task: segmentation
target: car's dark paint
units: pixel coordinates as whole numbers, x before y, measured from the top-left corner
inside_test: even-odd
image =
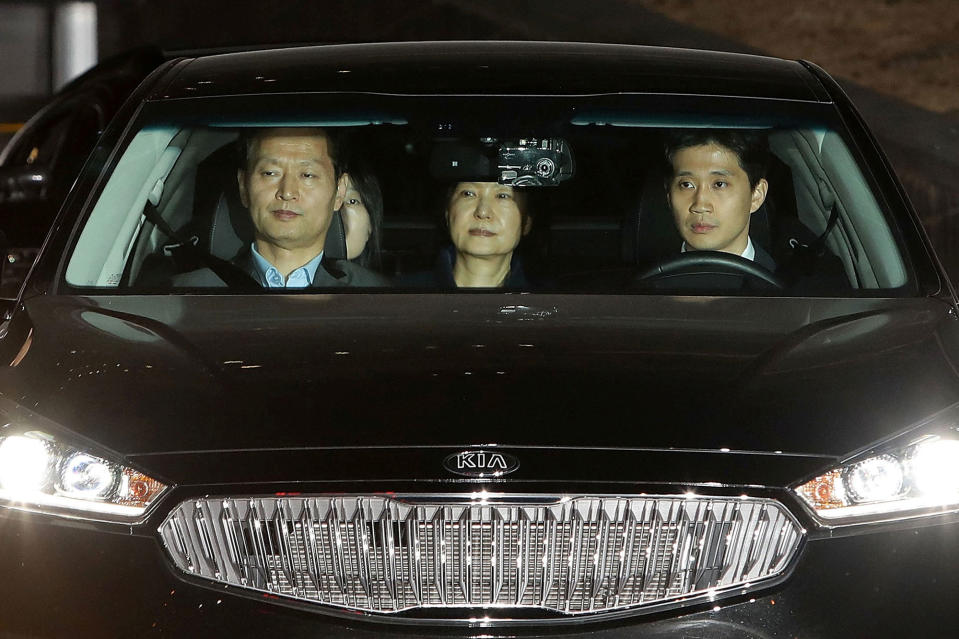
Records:
[[[819,299],[520,296],[424,296],[351,294],[330,296],[39,297],[28,301],[14,323],[31,321],[32,336],[26,358],[0,375],[0,384],[22,404],[124,455],[193,450],[361,446],[373,440],[387,446],[479,444],[585,446],[739,450],[838,455],[894,433],[958,400],[951,308],[941,301],[917,299]],[[4,342],[4,357],[13,359],[22,344]],[[122,421],[114,417],[119,398],[126,405]]]
[[[241,595],[228,588],[197,586],[170,567],[155,531],[177,500],[204,495],[276,492],[435,491],[574,492],[750,495],[779,498],[812,532],[788,579],[774,588],[691,609],[586,626],[391,628],[400,636],[730,637],[953,636],[959,555],[954,517],[931,526],[871,528],[839,538],[815,525],[787,488],[959,401],[959,337],[954,298],[921,233],[907,236],[924,297],[834,298],[374,294],[233,296],[214,295],[145,296],[80,293],[62,284],[63,255],[72,243],[84,205],[97,191],[143,101],[278,91],[393,90],[402,92],[577,91],[675,91],[831,103],[849,119],[855,148],[876,168],[870,178],[909,225],[917,223],[879,149],[829,82],[798,64],[747,57],[612,46],[476,43],[324,48],[174,61],[154,73],[127,103],[89,161],[0,340],[2,400],[19,404],[26,419],[69,431],[176,486],[141,525],[84,523],[3,509],[0,519],[0,636],[383,636],[385,625],[287,608],[273,596]],[[496,444],[521,460],[520,469],[503,480],[474,481],[452,476],[442,460],[465,447]]]
[[[368,91],[404,94],[425,93],[501,94],[505,93],[550,94],[636,91],[655,93],[765,97],[789,100],[825,101],[829,98],[817,80],[798,63],[746,55],[615,45],[565,43],[561,46],[536,42],[460,43],[435,42],[361,45],[341,45],[208,57],[193,61],[171,85],[153,94],[158,99],[177,99],[211,95],[240,95],[253,92]]]
[[[568,481],[610,485],[610,492],[633,492],[640,486],[652,487],[673,482],[685,486],[707,486],[722,483],[732,486],[786,485],[836,463],[836,458],[827,456],[704,451],[636,450],[603,448],[531,447],[505,445],[496,449],[520,459],[522,469],[501,480],[486,480],[491,489],[524,486],[526,490],[541,492],[547,484]],[[465,481],[444,468],[442,463],[451,451],[459,451],[462,446],[436,444],[416,447],[382,446],[378,447],[275,449],[168,454],[131,455],[130,460],[165,477],[189,477],[189,481],[210,486],[241,482],[253,482],[273,486],[268,492],[293,490],[289,487],[290,477],[296,477],[299,486],[313,481],[322,492],[343,490],[342,484],[363,482],[377,491],[395,490],[397,482],[436,480],[451,486],[464,485]]]

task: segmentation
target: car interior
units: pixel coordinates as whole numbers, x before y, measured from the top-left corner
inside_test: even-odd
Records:
[[[683,241],[674,226],[665,195],[666,168],[662,138],[665,128],[653,126],[609,126],[602,123],[549,126],[523,134],[511,129],[500,137],[394,124],[365,123],[336,130],[353,154],[360,154],[379,180],[385,205],[381,231],[381,272],[390,279],[431,269],[438,253],[449,241],[443,218],[444,196],[450,184],[480,177],[526,190],[534,228],[518,247],[540,290],[585,293],[637,293],[675,290],[685,293],[821,295],[842,295],[903,288],[909,280],[905,250],[897,244],[896,234],[841,135],[826,128],[768,128],[770,163],[766,173],[770,188],[763,206],[751,216],[750,237],[775,259],[776,273],[757,273],[722,260],[675,260]],[[254,226],[239,200],[236,176],[238,126],[145,125],[131,140],[89,214],[69,263],[65,280],[69,286],[144,292],[169,290],[175,275],[208,265],[208,255],[227,262],[252,241]],[[330,258],[345,258],[345,230],[335,214],[324,250]]]

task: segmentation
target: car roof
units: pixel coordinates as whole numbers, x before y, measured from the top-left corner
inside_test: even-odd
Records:
[[[175,76],[150,97],[158,100],[218,95],[239,95],[255,93],[344,92],[354,91],[405,94],[539,94],[552,95],[625,92],[708,95],[824,102],[832,101],[825,88],[802,63],[760,56],[682,49],[612,44],[483,41],[479,42],[448,41],[328,45],[243,52],[197,57],[177,66]]]

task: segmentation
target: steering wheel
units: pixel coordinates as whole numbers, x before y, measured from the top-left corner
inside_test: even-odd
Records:
[[[716,251],[688,251],[662,261],[640,273],[634,278],[634,283],[653,282],[679,276],[737,275],[747,277],[777,289],[786,288],[782,279],[756,262],[728,253]]]

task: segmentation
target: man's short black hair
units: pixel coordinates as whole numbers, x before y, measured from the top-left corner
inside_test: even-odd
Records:
[[[673,158],[678,151],[687,148],[712,144],[728,149],[737,155],[740,167],[747,173],[751,188],[755,188],[759,181],[765,177],[769,161],[768,135],[763,131],[757,130],[725,129],[678,129],[667,132],[665,142],[665,156],[671,172]]]
[[[262,128],[248,128],[242,129],[236,142],[237,167],[245,172],[248,168],[248,163],[253,143],[267,131],[277,128],[312,128],[322,133],[327,141],[327,150],[332,162],[334,170],[334,179],[338,180],[344,169],[341,159],[341,136],[333,129],[326,129],[318,127],[266,127]]]

